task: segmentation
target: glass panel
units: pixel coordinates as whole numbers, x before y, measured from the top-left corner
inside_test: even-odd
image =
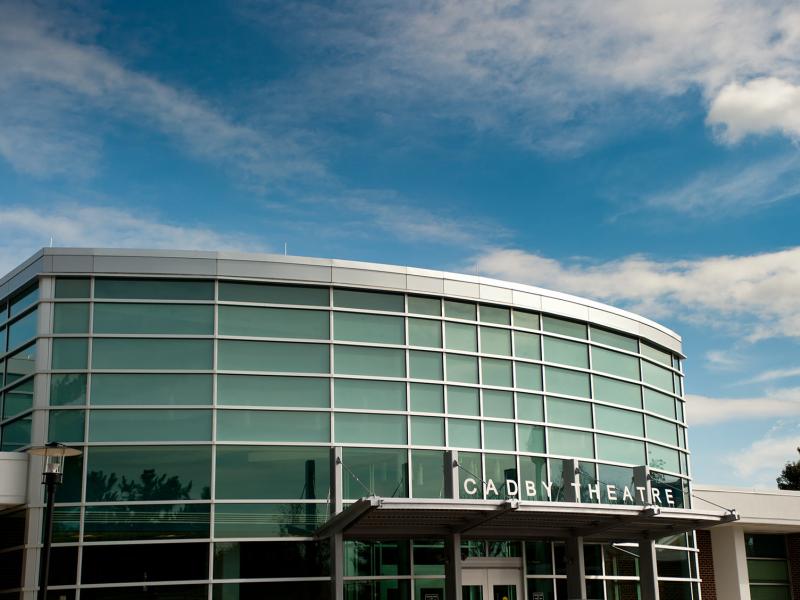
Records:
[[[244,410],[217,410],[217,440],[234,441],[274,441],[297,442],[330,442],[330,418],[328,412],[300,412]]]
[[[359,498],[369,495],[377,495],[383,497],[408,497],[407,480],[407,451],[402,449],[349,448],[345,447],[342,460],[347,467],[343,475],[344,498]]]
[[[484,416],[499,418],[514,419],[513,393],[495,390],[484,390],[483,395],[483,412]]]
[[[450,354],[445,354],[446,358],[447,380],[468,383],[478,383],[478,357]]]
[[[656,469],[674,472],[680,472],[679,453],[677,450],[673,450],[651,443],[647,443],[648,455],[648,462],[649,466]]]
[[[4,396],[2,415],[3,419],[11,417],[31,409],[32,407],[34,391],[34,382],[33,377],[18,385],[7,390]]]
[[[405,351],[399,349],[373,348],[350,346],[342,346],[336,345],[334,349],[335,372],[342,374],[362,375],[392,377],[405,377]]]
[[[409,361],[410,377],[418,379],[443,380],[442,354],[439,353],[409,350]]]
[[[673,397],[657,392],[648,388],[643,388],[644,398],[644,406],[646,410],[674,419],[675,417],[675,406],[676,402]]]
[[[327,500],[330,490],[330,449],[325,447],[238,446],[218,446],[216,454],[216,499],[286,499]]]
[[[273,504],[217,504],[214,509],[215,527],[215,536],[222,538],[244,538],[286,536],[309,536],[328,519],[328,503],[275,503]]]
[[[648,344],[642,341],[641,348],[641,354],[665,365],[671,368],[672,364],[672,358],[671,354]]]
[[[95,298],[120,299],[150,299],[173,300],[214,300],[214,282],[158,279],[109,279],[97,278],[95,282]]]
[[[334,289],[333,294],[334,306],[348,308],[397,312],[405,312],[405,299],[403,295],[397,294],[339,289]]]
[[[546,389],[550,392],[588,398],[590,397],[590,386],[588,374],[554,367],[545,367]]]
[[[660,549],[656,549],[656,554],[659,577],[676,578],[691,578],[691,572],[689,567],[690,553],[686,551],[680,550]]]
[[[686,507],[689,496],[688,489],[688,482],[677,476],[668,475],[651,471],[651,477],[653,490],[659,490],[659,496],[660,504],[664,506],[674,506],[680,508]],[[672,498],[672,503],[669,502]]]
[[[110,502],[210,499],[211,455],[211,446],[116,446],[112,447],[93,447],[88,449],[86,499],[90,502]]]
[[[550,542],[525,542],[525,572],[529,575],[553,575],[553,557],[550,551]],[[529,586],[534,581],[528,581]]]
[[[543,315],[543,330],[549,332],[572,337],[587,339],[587,328],[585,324]]]
[[[52,369],[87,369],[88,342],[85,338],[57,338],[52,340]],[[9,367],[11,367],[11,362],[9,359]]]
[[[128,409],[122,410],[112,409],[90,410],[89,425],[89,441],[97,442],[106,441],[112,442],[133,441],[211,441],[211,412],[207,410],[167,409],[150,410]]]
[[[477,417],[480,413],[480,402],[477,388],[456,387],[448,384],[447,389],[447,412],[452,414],[461,415],[468,415]]]
[[[409,345],[439,348],[442,348],[442,343],[441,322],[436,320],[408,318],[409,340]]]
[[[446,348],[454,350],[473,351],[477,351],[477,330],[476,326],[459,323],[445,322],[445,326]]]
[[[480,448],[481,444],[480,433],[480,422],[476,420],[456,419],[450,418],[448,421],[448,445],[452,447],[471,448]]]
[[[507,480],[517,481],[516,457],[512,455],[485,454],[485,480],[487,484],[487,499],[496,499],[508,497],[510,491],[513,492],[513,489],[509,490],[506,484]],[[491,484],[494,484],[497,493],[491,488]]]
[[[8,350],[14,350],[22,344],[36,337],[37,331],[37,322],[38,314],[36,310],[22,317],[8,326]]]
[[[409,542],[405,540],[399,541],[345,541],[344,550],[344,576],[383,576],[406,575],[410,574]],[[368,597],[372,598],[395,598],[394,594],[387,596],[381,595]]]
[[[592,426],[592,413],[591,404],[584,402],[549,397],[546,398],[547,408],[547,421],[554,423],[591,428]]]
[[[443,386],[431,384],[410,383],[410,410],[420,412],[431,412],[440,413],[444,412],[444,391]]]
[[[325,287],[307,287],[271,284],[231,282],[219,282],[219,300],[224,301],[232,301],[258,303],[316,306],[329,306],[329,289]]]
[[[547,500],[547,492],[544,485],[548,480],[546,464],[546,459],[540,457],[520,456],[520,491],[522,499],[531,500]]]
[[[80,518],[80,507],[56,507],[54,511],[53,520],[53,542],[58,543],[62,543],[76,542],[79,540]]]
[[[748,559],[747,563],[749,579],[751,583],[788,583],[789,577],[787,561],[783,560],[774,560]],[[688,577],[688,575],[683,575],[683,577]]]
[[[92,378],[91,391],[91,404],[98,405],[210,405],[212,400],[212,376],[195,374],[94,374]]]
[[[512,362],[498,359],[485,358],[481,358],[482,378],[483,385],[488,385],[508,387],[512,387]]]
[[[87,278],[57,278],[55,284],[55,298],[89,298],[90,294],[90,280]]]
[[[0,451],[15,451],[22,447],[31,444],[31,415],[6,423],[0,431],[0,439],[3,441],[0,444]]]
[[[653,364],[647,361],[642,361],[642,380],[646,383],[656,386],[669,392],[673,392],[673,384],[672,373],[666,369]]]
[[[745,534],[745,542],[746,556],[749,558],[786,558],[786,539],[784,535],[780,534]]]
[[[479,499],[483,498],[482,487],[480,483],[482,476],[481,455],[477,453],[465,452],[460,452],[458,460],[459,462],[459,497],[462,499]],[[464,544],[469,542],[462,542],[462,549],[464,548]]]
[[[489,354],[497,354],[507,356],[511,356],[511,335],[509,330],[480,326],[481,352]]]
[[[543,400],[542,396],[533,394],[517,393],[517,414],[519,419],[533,421],[544,421]]]
[[[639,441],[599,434],[597,436],[598,459],[631,464],[636,466],[644,464],[644,443]]]
[[[598,343],[634,352],[638,352],[638,342],[636,339],[593,326],[591,328],[591,339]]]
[[[329,379],[302,377],[267,376],[231,375],[218,375],[217,403],[223,405],[274,406],[293,407],[330,407],[330,388]]]
[[[36,343],[13,354],[8,356],[5,362],[6,366],[6,375],[5,384],[10,384],[17,380],[34,373],[35,369],[36,351]]]
[[[541,360],[540,335],[514,331],[514,338],[515,356],[535,360]]]
[[[641,386],[604,377],[596,376],[592,376],[594,389],[594,399],[640,409],[642,408],[642,397]]]
[[[592,347],[592,369],[631,379],[639,380],[639,359],[634,357],[602,348]]]
[[[329,313],[325,311],[237,306],[224,306],[219,306],[219,335],[254,337],[297,338],[329,340]]]
[[[146,334],[187,334],[208,335],[213,334],[214,324],[213,305],[203,305],[155,304],[95,303],[94,307],[93,328],[95,333]]]
[[[343,312],[334,312],[334,338],[338,340],[388,344],[405,344],[404,319],[400,317]]]
[[[516,378],[516,387],[519,388],[534,390],[542,390],[542,369],[540,365],[535,364],[515,362]]]
[[[413,445],[434,446],[445,446],[444,419],[433,417],[411,417],[411,442]]]
[[[54,316],[53,333],[88,333],[89,329],[89,303],[58,303],[54,305]]]
[[[405,384],[401,382],[394,382],[370,380],[336,379],[334,384],[335,388],[334,405],[338,408],[345,408],[379,410],[406,410],[406,391]]]
[[[510,313],[509,309],[494,306],[480,305],[480,320],[483,322],[504,325],[510,325]]]
[[[49,420],[48,441],[64,443],[83,442],[84,436],[85,410],[49,410]]]
[[[545,452],[545,438],[544,427],[533,425],[518,424],[520,451],[543,453]]]
[[[539,314],[515,309],[513,311],[513,323],[514,327],[518,327],[530,329],[539,329]]]
[[[446,300],[444,302],[444,312],[446,317],[451,318],[476,321],[476,306],[470,303]]]
[[[492,585],[492,600],[517,600],[517,587],[513,584]]]
[[[330,582],[322,581],[293,581],[289,582],[226,583],[213,585],[213,600],[233,600],[253,598],[290,598],[294,600],[329,600],[331,592]],[[206,599],[206,589],[204,586],[202,600]]]
[[[544,358],[546,361],[578,367],[584,368],[588,368],[588,348],[585,344],[545,336],[543,341],[544,343]]]
[[[598,478],[601,483],[601,502],[607,504],[626,504],[631,505],[636,503],[636,494],[633,468],[599,464],[598,467],[599,473]]]
[[[146,505],[129,506],[87,506],[84,520],[84,541],[141,540],[146,539],[207,538],[210,534],[210,506],[194,504],[166,504]]]
[[[236,579],[298,577],[323,577],[330,574],[330,550],[328,542],[304,542],[300,541],[282,542],[226,542],[214,544],[214,564],[213,577],[220,579]],[[274,597],[305,598],[305,596],[289,593],[285,595],[281,594]],[[224,595],[222,599],[227,600],[238,595]],[[269,594],[264,594],[261,598],[269,598]],[[244,599],[251,595],[242,595]]]
[[[329,373],[329,346],[324,344],[307,344],[287,342],[260,342],[225,340],[219,340],[218,369],[227,370],[278,372],[315,373]]]
[[[591,433],[585,432],[554,428],[550,427],[548,432],[549,444],[549,451],[553,454],[573,457],[594,458],[593,437]]]
[[[80,502],[82,497],[83,479],[83,464],[84,454],[79,456],[69,457],[65,458],[63,482],[56,491],[56,503],[67,502]]]
[[[50,380],[50,406],[77,405],[86,404],[86,388],[87,386],[85,374],[52,374]]]
[[[595,408],[596,428],[598,429],[637,436],[644,436],[643,421],[642,416],[640,413],[603,406],[598,404]]]
[[[160,339],[128,339],[94,338],[93,345],[92,367],[96,369],[212,369],[213,344],[212,340]]]
[[[514,426],[512,423],[506,423],[490,421],[484,421],[484,447],[488,449],[497,450],[507,450],[512,451],[516,449]]]
[[[408,312],[411,313],[436,316],[441,316],[441,301],[437,298],[433,298],[408,295]]]
[[[444,498],[444,452],[431,450],[412,450],[412,493],[415,498]],[[415,563],[418,567],[422,563],[417,563],[415,553]],[[426,571],[426,575],[435,571]]]
[[[337,413],[334,418],[335,436],[335,442],[346,443],[391,444],[407,444],[406,417],[397,415],[343,413]]]
[[[673,423],[668,422],[648,415],[646,418],[647,426],[647,437],[650,439],[672,445],[678,445],[678,427]]]
[[[34,304],[38,300],[39,294],[38,286],[35,285],[15,295],[11,300],[9,306],[9,317],[13,317],[21,313],[26,309]]]

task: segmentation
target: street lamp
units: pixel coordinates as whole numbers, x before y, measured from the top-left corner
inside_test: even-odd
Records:
[[[57,442],[50,442],[43,446],[30,448],[27,452],[33,456],[44,456],[44,467],[42,475],[42,482],[46,487],[46,497],[45,534],[39,572],[39,585],[38,600],[46,600],[50,555],[52,540],[53,519],[55,495],[57,486],[61,484],[63,480],[64,462],[66,457],[81,455],[81,451],[66,446]]]

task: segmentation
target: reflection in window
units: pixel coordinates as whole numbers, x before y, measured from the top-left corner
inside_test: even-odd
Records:
[[[95,333],[140,334],[154,334],[209,335],[213,333],[213,307],[208,305],[153,304],[132,303],[94,303],[93,328]]]
[[[223,306],[219,306],[219,335],[255,337],[322,339],[329,340],[329,315],[328,311],[302,310],[237,306]]]
[[[217,410],[217,439],[227,441],[267,441],[290,442],[330,442],[330,418],[328,412],[271,411],[257,410]]]
[[[96,278],[95,284],[94,298],[115,299],[143,299],[166,300],[214,300],[214,281],[199,281],[156,279],[114,279]]]
[[[370,495],[375,495],[383,497],[408,497],[408,479],[407,475],[408,467],[407,450],[400,449],[353,448],[344,447],[342,461],[345,467],[343,475],[343,487],[344,497],[348,499],[361,498]]]
[[[344,312],[334,312],[334,338],[338,340],[386,344],[403,344],[405,340],[404,319],[400,317]]]
[[[285,285],[220,281],[219,286],[219,300],[224,301],[230,301],[254,303],[316,306],[329,306],[329,289],[325,287],[309,287]]]
[[[397,312],[405,312],[405,300],[403,295],[398,294],[340,289],[333,289],[333,296],[334,306],[348,308],[382,311]]]

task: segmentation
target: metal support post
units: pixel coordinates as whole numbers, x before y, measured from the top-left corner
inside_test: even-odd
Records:
[[[458,462],[458,451],[454,450],[449,450],[444,452],[443,464],[444,474],[444,498],[459,500],[460,495],[460,482]]]
[[[567,596],[568,600],[586,600],[587,598],[585,571],[584,548],[583,537],[575,536],[566,540]]]
[[[343,582],[344,572],[344,542],[342,533],[336,533],[330,537],[331,579],[331,600],[344,600]],[[343,482],[342,447],[331,447],[330,476],[331,487],[330,508],[331,516],[341,513],[343,509]]]
[[[445,600],[460,600],[462,592],[461,561],[461,535],[457,533],[453,533],[448,535],[445,539]]]
[[[640,578],[641,600],[659,600],[658,575],[656,556],[655,541],[647,539],[639,540],[639,572]]]
[[[653,504],[652,486],[652,482],[648,465],[634,467],[634,489],[635,503],[639,505],[646,506]]]
[[[580,468],[578,459],[564,459],[562,469],[562,488],[564,492],[566,502],[580,502]]]
[[[60,473],[43,473],[43,482],[46,487],[46,512],[45,517],[43,546],[40,559],[39,580],[39,589],[38,596],[39,600],[46,600],[49,577],[49,565],[51,552],[55,496],[57,485],[61,484],[62,476]]]

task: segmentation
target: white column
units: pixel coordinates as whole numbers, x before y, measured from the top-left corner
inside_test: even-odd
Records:
[[[566,563],[567,585],[567,596],[568,600],[586,600],[587,596],[586,588],[585,571],[584,548],[583,537],[576,536],[566,539]]]
[[[711,538],[716,589],[718,598],[728,600],[750,600],[749,578],[747,567],[745,543],[743,528],[736,526],[719,526],[711,529]]]
[[[330,537],[331,583],[331,600],[343,600],[344,596],[343,589],[344,565],[344,549],[343,536],[340,532]],[[331,516],[343,511],[343,484],[342,447],[332,447],[331,452],[331,475],[330,480],[331,484],[330,511]]]
[[[639,572],[640,580],[641,600],[659,600],[658,575],[655,544],[653,540],[646,539],[639,542]],[[722,595],[721,598],[726,598]]]

